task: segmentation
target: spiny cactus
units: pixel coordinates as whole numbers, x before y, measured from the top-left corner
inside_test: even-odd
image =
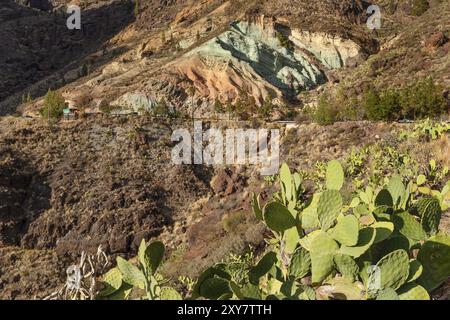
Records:
[[[329,232],[332,237],[342,245],[350,246],[354,246],[358,243],[359,229],[359,223],[357,218],[353,215],[344,216],[338,217],[337,221],[337,225]]]
[[[264,220],[268,227],[272,230],[278,232],[283,232],[291,228],[295,227],[297,223],[295,218],[293,217],[291,213],[286,207],[281,204],[277,202],[271,202],[266,205],[263,210],[263,214]]]
[[[312,267],[312,283],[320,283],[332,272],[333,268],[333,258],[335,254],[339,248],[338,244],[325,232],[321,231],[313,240],[311,244],[310,250]]]
[[[379,268],[381,277],[380,282],[380,289],[391,288],[395,290],[399,289],[406,281],[409,275],[409,260],[408,253],[403,250],[398,250],[393,252],[392,252],[382,258],[377,264],[377,268]]]
[[[424,268],[422,276],[418,280],[419,284],[420,284],[429,291],[433,290],[450,277],[450,236],[445,234],[437,234],[426,241],[422,246],[421,250],[419,251],[418,258]]]
[[[320,224],[322,230],[326,231],[333,226],[336,219],[340,213],[342,209],[343,204],[342,197],[339,191],[333,190],[327,190],[321,194],[318,204],[317,211]]]
[[[440,203],[437,199],[433,198],[427,199],[422,199],[417,202],[416,205],[419,216],[421,220],[421,224],[425,232],[426,232],[430,235],[435,235],[438,231],[442,213]]]
[[[329,299],[425,300],[430,299],[430,293],[450,277],[450,236],[438,232],[443,206],[443,193],[450,193],[450,186],[432,197],[425,198],[411,182],[405,186],[400,176],[394,176],[386,186],[370,187],[357,191],[350,204],[345,205],[340,191],[344,183],[344,170],[336,160],[327,165],[326,180],[326,190],[309,198],[303,191],[301,176],[297,173],[292,173],[287,165],[282,166],[279,177],[280,189],[268,203],[262,206],[259,196],[252,194],[252,209],[257,219],[265,224],[274,234],[267,240],[268,250],[254,266],[249,268],[243,280],[235,281],[223,262],[205,270],[198,279],[192,289],[191,299],[300,299],[304,300]],[[139,248],[138,267],[121,258],[116,259],[118,266],[105,275],[103,296],[109,299],[118,298],[127,298],[135,288],[144,289],[147,299],[178,299],[182,297],[173,288],[160,286],[160,280],[156,272],[164,255],[164,246],[157,242],[147,245],[144,241]],[[424,183],[422,177],[417,181]],[[304,283],[312,283],[311,287]]]
[[[334,262],[337,270],[343,277],[347,277],[349,279],[353,281],[357,280],[357,277],[359,272],[359,268],[354,259],[351,257],[347,255],[339,253],[338,253],[334,255]]]

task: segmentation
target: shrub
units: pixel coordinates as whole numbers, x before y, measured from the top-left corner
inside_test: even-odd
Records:
[[[323,95],[319,98],[319,102],[316,110],[314,111],[313,116],[313,120],[317,123],[321,125],[328,125],[332,124],[337,121],[338,111],[336,107],[331,103],[327,95]]]
[[[258,109],[258,113],[259,117],[263,119],[267,119],[270,118],[274,109],[274,104],[273,106],[272,100],[270,96],[268,96],[264,101],[263,105]]]
[[[64,98],[60,92],[49,90],[45,96],[44,101],[44,106],[40,111],[41,115],[49,119],[55,119],[59,118],[63,115],[63,111],[66,107],[65,99]]]
[[[370,120],[381,120],[383,116],[381,112],[379,110],[380,98],[379,93],[373,88],[369,88],[364,94],[362,102],[363,107],[365,111],[366,118]]]
[[[380,93],[376,90],[372,88],[367,90],[363,97],[362,105],[365,111],[365,115],[368,120],[379,121],[392,121],[399,120],[403,118],[415,120],[417,119],[434,118],[444,114],[447,110],[447,102],[442,93],[442,87],[436,85],[430,77],[419,81],[415,84],[399,90],[392,89],[385,90]]]
[[[99,108],[102,113],[109,114],[111,113],[113,109],[111,105],[105,100],[102,100],[100,103]]]
[[[439,116],[447,112],[447,102],[442,93],[442,87],[435,84],[432,78],[428,78],[417,82],[417,83],[403,90],[400,99],[401,99],[402,111],[404,117],[412,119],[421,119],[429,117],[432,118]]]
[[[414,0],[413,5],[413,14],[416,16],[420,16],[424,14],[430,7],[430,5],[428,1],[426,0]]]

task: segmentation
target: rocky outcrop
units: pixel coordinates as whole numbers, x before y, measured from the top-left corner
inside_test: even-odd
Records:
[[[292,30],[282,25],[276,23],[275,19],[262,16],[249,21],[241,21],[231,24],[230,29],[184,55],[180,60],[172,64],[182,74],[194,83],[200,93],[212,99],[233,100],[243,92],[250,94],[259,104],[269,96],[273,98],[295,98],[299,92],[312,89],[326,81],[326,70],[341,68],[346,65],[346,60],[357,56],[360,51],[359,46],[354,42],[325,34],[304,32],[296,29]]]

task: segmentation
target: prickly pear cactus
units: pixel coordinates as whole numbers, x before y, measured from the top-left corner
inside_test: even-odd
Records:
[[[413,282],[405,285],[401,288],[398,291],[399,296],[400,300],[430,300],[430,297],[426,289],[419,285]]]
[[[376,230],[370,227],[366,227],[368,228],[361,229],[359,233],[357,246],[351,246],[353,247],[342,245],[339,251],[340,253],[348,255],[354,258],[358,258],[364,254],[371,247],[375,240],[376,236]]]
[[[278,232],[283,232],[296,226],[297,223],[295,219],[287,208],[281,204],[277,202],[272,202],[267,204],[264,208],[263,212],[264,220],[268,227],[272,230]]]
[[[323,192],[319,198],[317,211],[318,213],[318,219],[320,223],[321,229],[326,232],[334,224],[336,219],[340,213],[342,209],[343,203],[342,197],[339,191],[333,190],[328,190]]]
[[[293,199],[293,184],[292,175],[288,165],[287,164],[283,164],[280,169],[280,179],[282,191],[282,194],[285,200],[285,204]]]
[[[416,205],[423,229],[430,235],[434,235],[438,232],[442,214],[441,209],[440,201],[434,198],[428,199],[420,199]]]
[[[394,222],[396,229],[400,233],[406,237],[412,240],[417,241],[421,241],[426,239],[428,234],[423,230],[422,226],[412,215],[405,211],[394,215]]]
[[[393,201],[394,207],[398,207],[401,203],[402,202],[402,198],[404,195],[406,190],[404,185],[400,176],[393,176],[390,181],[387,187],[387,189],[391,195]]]
[[[418,280],[418,283],[423,286],[426,290],[431,291],[437,288],[439,285],[450,277],[450,235],[440,233],[427,240],[423,245],[418,255],[418,259],[421,263],[423,267],[423,273]]]
[[[327,167],[326,176],[326,186],[328,190],[335,190],[340,191],[344,183],[344,171],[339,161],[334,160],[330,162],[329,162]]]
[[[354,281],[357,279],[359,271],[359,267],[353,259],[353,258],[347,255],[337,253],[334,257],[334,261],[336,268],[342,276]]]
[[[359,224],[358,220],[355,216],[351,215],[341,216],[337,218],[337,224],[334,228],[330,230],[330,234],[335,240],[344,245],[349,246],[354,246],[358,243],[359,229]]]
[[[290,276],[292,276],[296,279],[300,279],[308,275],[310,271],[311,267],[311,258],[310,254],[306,249],[302,248],[298,248],[294,254],[291,260],[289,271]]]
[[[103,290],[98,294],[102,297],[105,297],[110,295],[117,291],[121,288],[123,282],[122,279],[122,275],[118,268],[114,268],[109,271],[103,276],[103,282],[102,280]]]
[[[423,271],[423,267],[419,260],[411,260],[410,262],[409,271],[409,275],[407,281],[408,282],[412,282],[416,280],[422,275]]]
[[[385,300],[389,301],[400,300],[399,296],[398,295],[394,289],[390,288],[388,288],[381,290],[378,294],[375,300]]]
[[[317,235],[312,241],[311,245],[310,250],[312,269],[312,283],[321,283],[333,270],[334,263],[333,258],[335,254],[339,248],[338,244],[326,233],[321,230]]]
[[[380,289],[392,288],[392,289],[396,290],[404,284],[408,278],[409,274],[409,260],[408,253],[403,250],[397,250],[385,256],[378,262],[376,266],[380,271],[380,277],[379,281]]]

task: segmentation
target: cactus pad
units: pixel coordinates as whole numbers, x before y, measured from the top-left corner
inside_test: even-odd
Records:
[[[359,268],[355,261],[350,256],[338,253],[334,257],[334,261],[336,268],[342,276],[349,279],[353,281],[355,281],[359,272]]]
[[[320,231],[317,235],[312,241],[310,250],[312,269],[312,283],[320,283],[332,272],[333,268],[333,259],[335,252],[339,249],[338,245],[326,232]]]
[[[358,220],[355,216],[351,215],[343,216],[338,217],[336,227],[330,231],[331,236],[337,241],[342,244],[348,246],[352,246],[356,245],[358,241],[359,229],[359,225]]]
[[[361,229],[359,233],[357,245],[352,247],[348,246],[341,246],[339,252],[353,257],[357,258],[364,254],[373,244],[376,237],[376,230],[370,227],[366,227],[368,228]]]
[[[442,213],[440,204],[439,200],[433,198],[428,199],[423,199],[419,201],[416,205],[419,215],[421,219],[421,224],[423,228],[428,234],[435,235],[438,231]]]
[[[400,300],[430,300],[430,297],[426,289],[419,285],[413,282],[405,285],[401,288],[398,291],[399,296]]]
[[[397,231],[406,237],[412,240],[417,241],[421,241],[426,239],[427,235],[423,229],[421,225],[412,215],[407,212],[401,212],[393,216],[393,220]]]
[[[426,290],[431,291],[438,287],[443,282],[447,280],[450,276],[450,236],[445,234],[439,234],[432,237],[424,243],[418,255],[418,259],[421,263],[423,267],[423,275],[419,278],[418,283],[423,286]]]
[[[322,231],[327,231],[331,227],[332,227],[336,219],[340,213],[342,209],[343,203],[342,197],[339,191],[333,190],[327,190],[321,194],[318,204],[317,213],[318,211],[318,217]]]
[[[296,226],[296,221],[289,210],[281,204],[277,202],[272,202],[267,204],[264,208],[263,214],[264,216],[264,220],[269,228],[274,231],[283,232],[295,226]]]
[[[344,172],[342,167],[339,161],[334,160],[330,162],[329,162],[327,167],[326,176],[326,186],[328,190],[335,190],[339,191],[342,187],[344,183]]]
[[[298,248],[295,252],[291,260],[290,266],[289,269],[289,274],[297,279],[300,279],[306,276],[309,272],[311,268],[311,259],[310,254],[306,249],[302,248]]]
[[[377,268],[379,268],[381,277],[380,282],[381,289],[390,288],[396,290],[402,286],[406,281],[409,275],[409,260],[408,253],[403,250],[398,250],[393,252],[392,252],[382,258],[377,264]]]

